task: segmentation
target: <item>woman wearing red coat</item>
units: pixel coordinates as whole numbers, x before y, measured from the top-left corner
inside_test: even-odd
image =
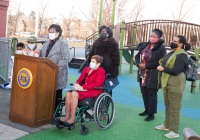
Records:
[[[95,98],[100,94],[102,93],[102,90],[98,90],[93,87],[102,87],[104,83],[105,77],[105,72],[103,68],[101,67],[100,66],[103,61],[103,57],[102,57],[98,55],[95,55],[91,57],[91,59],[90,66],[85,68],[76,82],[73,87],[74,87],[74,90],[68,91],[66,94],[65,100],[66,112],[66,116],[63,118],[62,119],[58,118],[55,119],[56,122],[54,123],[58,124],[62,124],[67,127],[69,127],[73,125],[75,120],[78,102],[78,100],[82,100],[85,98]]]

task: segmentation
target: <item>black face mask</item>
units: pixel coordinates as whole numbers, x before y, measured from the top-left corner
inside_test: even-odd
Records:
[[[171,49],[177,48],[178,46],[179,45],[173,42],[171,42],[170,45]]]
[[[102,41],[103,40],[107,38],[107,34],[103,33],[100,33],[100,37]]]

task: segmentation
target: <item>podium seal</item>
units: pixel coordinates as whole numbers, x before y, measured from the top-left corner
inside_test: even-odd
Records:
[[[28,89],[32,84],[33,79],[32,74],[30,70],[26,68],[23,68],[18,72],[17,77],[17,81],[19,86],[24,89]]]

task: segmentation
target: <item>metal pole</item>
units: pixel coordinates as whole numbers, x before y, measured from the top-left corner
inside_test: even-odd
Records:
[[[103,8],[103,0],[100,0],[100,4],[99,15],[98,28],[98,32],[99,30],[102,22],[102,18]]]
[[[12,37],[11,47],[12,51],[12,55],[14,55],[16,52],[16,48],[18,41],[18,39],[14,37],[13,39]]]
[[[35,37],[38,37],[38,31],[39,17],[39,1],[41,0],[37,0],[36,9],[36,13],[35,11],[36,15],[35,28]]]
[[[134,49],[132,49],[131,51],[131,55],[130,59],[131,57],[130,62],[130,66],[129,73],[131,74],[133,70],[133,66],[134,62],[133,60],[134,54]],[[137,27],[135,23],[133,27],[132,38],[132,45],[134,45],[136,44],[136,29]],[[134,46],[132,46],[132,47],[133,47]]]
[[[125,27],[125,21],[123,20],[121,24],[121,26],[120,30],[121,28],[120,33],[120,62],[119,71],[121,74],[122,62],[123,48],[124,43],[123,45],[124,41],[124,37]]]
[[[112,15],[112,20],[111,25],[112,23],[111,27],[112,25],[112,31],[114,32],[115,18],[116,6],[117,0],[113,0],[113,4]]]

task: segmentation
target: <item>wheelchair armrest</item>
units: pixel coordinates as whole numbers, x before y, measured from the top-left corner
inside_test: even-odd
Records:
[[[106,88],[102,87],[94,87],[94,89],[100,90],[104,90]]]
[[[72,86],[75,84],[71,83],[69,84]]]
[[[184,135],[185,140],[200,140],[200,136],[197,135],[192,129],[188,128],[184,128],[183,133],[183,137]]]

